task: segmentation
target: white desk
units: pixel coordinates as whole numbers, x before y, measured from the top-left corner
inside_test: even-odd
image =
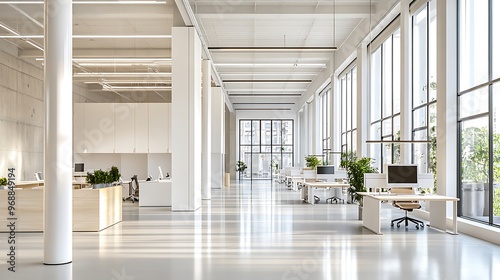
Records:
[[[163,180],[159,181],[154,181],[140,182],[139,187],[140,196],[139,197],[139,206],[172,206],[172,187],[171,180]]]
[[[449,201],[453,202],[453,224],[451,234],[457,234],[457,206],[458,198],[438,195],[378,195],[374,193],[358,192],[358,194],[363,195],[363,226],[377,234],[382,234],[381,229],[381,222],[380,218],[381,202],[384,201],[430,201],[430,226],[446,232],[446,202]]]
[[[303,182],[304,186],[307,187],[307,194],[306,196],[305,192],[301,192],[301,198],[304,199],[307,195],[308,203],[313,204],[315,204],[314,195],[314,189],[319,188],[345,188],[349,187],[349,184],[337,182]],[[304,189],[306,188],[301,188]]]

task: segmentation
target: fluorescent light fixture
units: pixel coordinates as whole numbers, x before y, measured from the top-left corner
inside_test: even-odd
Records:
[[[257,76],[285,76],[289,75],[293,76],[308,75],[315,76],[319,73],[314,72],[308,73],[299,73],[295,72],[291,73],[269,73],[249,72],[245,73],[239,72],[232,73],[228,72],[219,72],[219,75],[228,76],[250,76],[248,75]]]
[[[123,73],[117,72],[106,72],[96,73],[84,72],[82,73],[74,73],[73,76],[76,77],[95,77],[97,78],[105,76],[114,77],[169,77],[173,74],[172,73],[162,72],[141,73],[121,72]]]
[[[212,51],[216,51],[239,52],[255,52],[259,51],[266,52],[286,52],[307,51],[314,52],[329,51],[333,51],[337,50],[337,47],[208,47],[208,50]]]
[[[104,84],[102,90],[105,91],[169,91],[173,88],[170,86],[112,86]]]
[[[172,38],[172,35],[73,35],[74,40],[75,39],[88,39],[86,38],[93,39],[137,39],[149,39],[147,38],[154,39],[168,39]]]
[[[323,63],[216,63],[213,65],[220,67],[314,67],[325,68],[327,64]]]
[[[38,49],[42,51],[44,51],[43,47],[42,47],[35,43],[27,40],[28,41],[24,41],[27,43]]]
[[[229,92],[302,92],[306,91],[306,89],[225,89]]]
[[[43,35],[0,35],[0,39],[40,39],[44,37]],[[4,29],[6,29],[5,26]]]
[[[73,35],[72,38],[75,39],[171,39],[173,35]],[[44,38],[44,35],[0,35],[0,39],[17,39],[15,38],[22,39],[40,39]],[[4,25],[0,24],[0,26],[14,34],[18,34],[18,33]]]
[[[109,1],[81,1],[76,0],[78,1],[73,1],[73,4],[165,4],[165,1],[146,0],[144,1],[131,0],[129,1],[125,0]],[[1,1],[0,4],[10,4],[14,5],[25,4],[44,4],[44,1]]]
[[[279,94],[253,94],[251,93],[247,94],[243,94],[239,93],[241,94],[229,94],[230,97],[299,97],[303,94],[293,94],[295,93],[289,94],[285,93]]]
[[[311,80],[267,80],[254,80],[250,79],[248,80],[224,80],[221,82],[226,83],[310,83],[313,81]]]
[[[73,61],[78,62],[155,62],[157,61],[170,62],[173,60],[170,58],[148,58],[144,57],[140,58],[136,57],[131,57],[133,58],[73,58]]]
[[[171,81],[165,81],[167,82],[161,81],[147,81],[141,80],[143,81],[131,80],[116,81],[110,80],[106,80],[104,81],[86,81],[83,83],[88,84],[100,84],[104,83],[109,84],[142,84],[151,85],[153,84],[164,85],[168,83],[171,83]]]

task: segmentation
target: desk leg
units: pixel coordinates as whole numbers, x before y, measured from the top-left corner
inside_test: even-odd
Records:
[[[443,231],[446,232],[446,201],[430,201],[430,212],[429,210],[430,218],[430,226]]]
[[[313,204],[315,204],[314,195],[313,187],[309,186],[307,187],[308,189],[308,203],[315,205]]]
[[[371,196],[363,196],[363,226],[377,234],[382,234],[381,229],[380,215],[381,207],[381,201],[370,197]]]
[[[453,229],[452,234],[456,235],[458,234],[457,219],[457,201],[453,201]]]

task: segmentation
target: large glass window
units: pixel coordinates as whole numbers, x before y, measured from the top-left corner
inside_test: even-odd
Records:
[[[400,33],[399,29],[392,34],[378,47],[372,52],[371,59],[371,93],[370,102],[371,106],[370,131],[370,140],[392,141],[400,139],[400,73]],[[400,160],[400,149],[399,144],[387,143],[381,144],[370,144],[370,156],[374,159],[377,169],[382,170],[383,164],[390,163],[398,163]]]
[[[436,173],[436,94],[437,87],[436,78],[436,54],[437,50],[436,39],[436,14],[435,1],[431,0],[425,4],[412,15],[412,123],[412,139],[418,141],[429,141],[429,143],[416,143],[412,144],[412,161],[419,165],[420,172],[425,173],[429,172]]]
[[[293,144],[294,146],[293,137],[294,133],[293,128],[293,120],[240,120],[240,135],[239,160],[243,162],[247,165],[247,169],[241,173],[242,179],[271,179],[273,173],[277,173],[277,169],[281,169],[288,166],[293,166]]]
[[[349,66],[343,73],[340,78],[340,86],[341,108],[342,113],[341,116],[341,148],[342,152],[351,152],[355,153],[356,149],[357,109],[357,70],[355,66]]]
[[[498,118],[500,107],[500,87],[499,70],[500,58],[496,49],[499,45],[500,31],[496,14],[499,10],[500,3],[495,0],[483,0],[471,1],[459,0],[459,90],[458,94],[459,128],[459,150],[460,154],[459,173],[460,178],[458,192],[460,197],[459,212],[461,216],[480,221],[493,225],[500,226],[500,125]]]

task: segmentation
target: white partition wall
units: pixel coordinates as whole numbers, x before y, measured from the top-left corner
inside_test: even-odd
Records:
[[[212,87],[212,97],[211,101],[212,105],[212,109],[211,113],[212,117],[211,121],[212,131],[211,161],[212,175],[211,188],[222,188],[223,184],[224,166],[224,138],[225,140],[224,131],[224,98],[222,90],[220,87]]]
[[[202,132],[201,115],[201,43],[195,29],[191,27],[172,27],[172,116],[171,125],[173,133],[172,138],[172,211],[196,211],[201,205],[201,156],[202,152],[201,145]]]

